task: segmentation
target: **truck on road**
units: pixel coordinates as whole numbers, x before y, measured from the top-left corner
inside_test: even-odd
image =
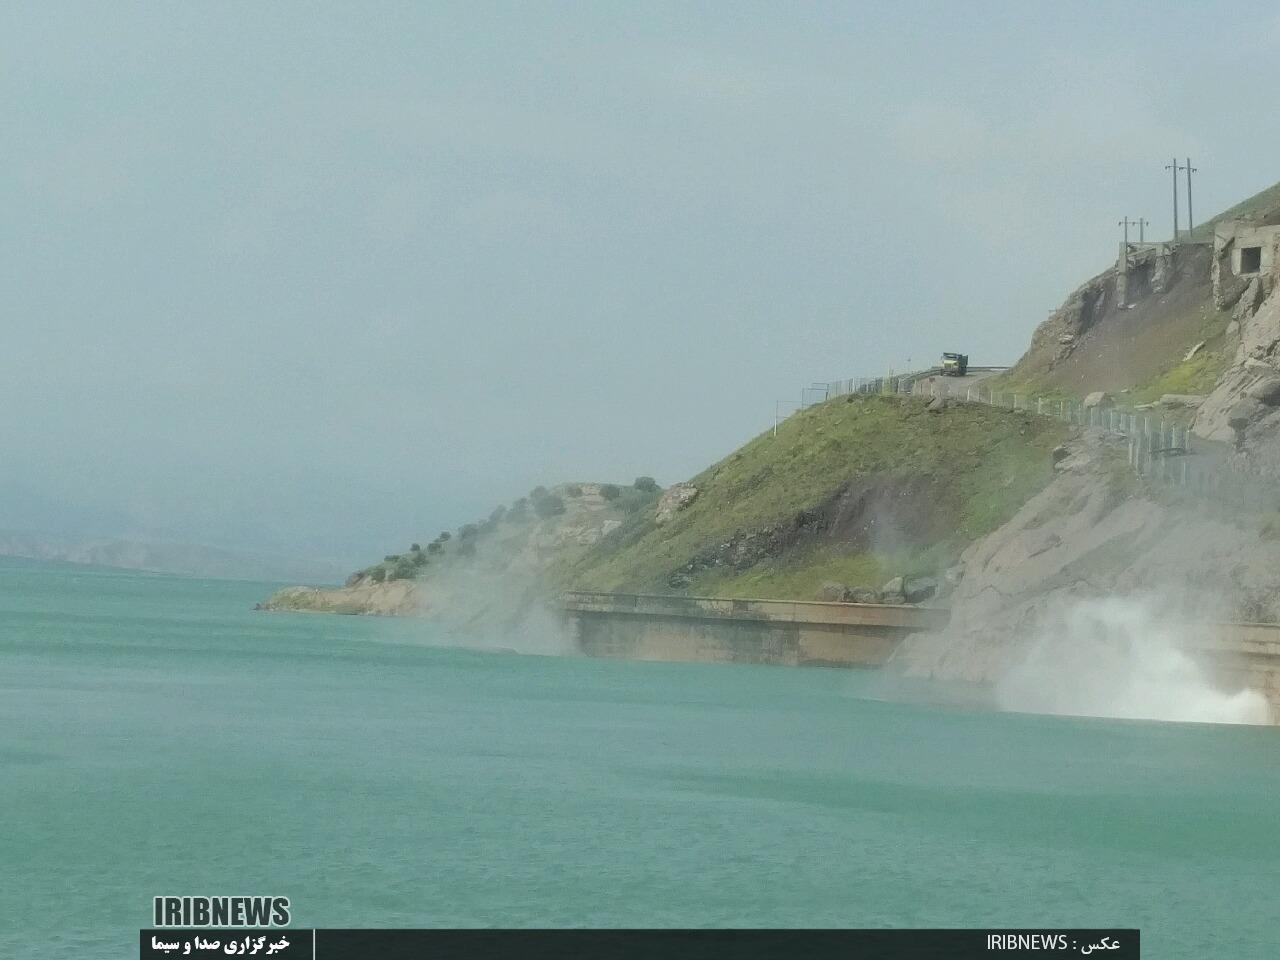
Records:
[[[967,373],[969,359],[967,355],[945,351],[942,355],[941,371],[942,375],[964,377]]]

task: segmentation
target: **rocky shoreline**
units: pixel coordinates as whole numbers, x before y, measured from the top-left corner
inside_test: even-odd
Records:
[[[427,608],[426,597],[422,582],[410,580],[398,580],[380,583],[364,582],[352,586],[328,587],[293,586],[281,589],[262,602],[256,605],[255,609],[268,611],[314,612],[353,615],[410,616],[424,614]]]

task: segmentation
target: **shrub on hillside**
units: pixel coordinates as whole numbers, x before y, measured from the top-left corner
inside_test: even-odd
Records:
[[[600,489],[601,495],[606,501],[612,501],[618,498],[621,493],[621,489],[616,484],[603,484]]]
[[[544,487],[540,486],[530,493],[530,500],[537,516],[544,519],[553,516],[563,514],[566,510],[563,499],[559,495],[551,493]]]
[[[470,540],[476,535],[478,528],[475,523],[467,523],[458,529],[458,538],[463,541]]]
[[[571,484],[566,487],[565,492],[568,497],[573,498],[578,498],[582,496],[583,492],[582,486],[578,484]]]
[[[529,503],[527,498],[518,498],[512,505],[506,516],[510,521],[522,521],[528,518],[528,513]]]
[[[653,497],[651,493],[635,489],[630,489],[622,492],[615,505],[623,512],[629,514],[641,510],[652,503]]]
[[[636,478],[634,484],[634,488],[642,492],[649,493],[657,492],[661,489],[654,478],[647,476],[641,476]]]
[[[543,519],[564,514],[566,509],[563,499],[555,494],[546,493],[534,501],[534,509],[537,516]]]
[[[494,509],[490,515],[489,520],[495,524],[501,522],[507,514],[507,509],[505,505],[499,505]]]
[[[400,580],[413,579],[417,574],[419,566],[414,561],[407,557],[401,557],[392,565],[386,574],[386,579],[391,580]]]

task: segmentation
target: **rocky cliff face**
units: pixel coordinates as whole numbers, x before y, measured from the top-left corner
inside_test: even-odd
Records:
[[[1106,313],[1115,296],[1116,270],[1109,269],[1073,291],[1063,304],[1035,329],[1029,349],[1012,372],[1015,377],[1045,376],[1074,352],[1083,337]]]
[[[1166,335],[1169,350],[1187,350],[1189,340],[1169,334],[1179,325],[1155,316],[1167,314],[1208,296],[1222,329],[1215,337],[1216,349],[1231,360],[1194,416],[1193,433],[1206,440],[1197,451],[1216,485],[1213,493],[1198,495],[1145,485],[1128,465],[1126,440],[1088,430],[1061,449],[1052,483],[998,530],[971,546],[963,555],[948,628],[940,634],[911,637],[895,655],[894,666],[908,675],[983,683],[998,689],[1042,656],[1049,637],[1057,640],[1057,657],[1104,661],[1118,648],[1140,646],[1155,634],[1169,641],[1155,657],[1161,670],[1204,673],[1206,662],[1184,653],[1201,643],[1209,621],[1280,622],[1280,318],[1280,271],[1247,279],[1228,275],[1224,255],[1203,245],[1180,256],[1181,278],[1167,284],[1165,293],[1121,310],[1107,300],[1106,275],[1085,285],[1039,331],[1022,367],[1051,381],[1101,355],[1105,339],[1133,323],[1143,326],[1134,336]],[[1060,690],[1073,679],[1049,671],[1039,678],[1047,689]],[[1184,715],[1171,708],[1154,715],[1187,719],[1222,719],[1222,714]],[[1280,694],[1269,679],[1260,685],[1275,702]],[[1240,701],[1218,702],[1229,716]],[[1111,680],[1094,672],[1090,682],[1106,686]],[[1138,684],[1156,690],[1169,677]],[[1188,360],[1205,345],[1201,340],[1184,356]],[[1170,684],[1189,698],[1193,687]],[[1103,372],[1097,363],[1084,379]]]
[[[1161,492],[1143,489],[1128,467],[1123,439],[1090,430],[1063,448],[1053,482],[1023,507],[1011,521],[964,552],[960,579],[952,598],[952,620],[943,633],[910,637],[896,654],[892,666],[910,676],[995,684],[1027,660],[1040,638],[1076,604],[1110,597],[1154,597],[1172,620],[1193,624],[1216,620],[1280,622],[1280,543],[1259,525],[1257,515],[1230,516],[1210,502],[1166,498]]]
[[[1199,410],[1193,428],[1196,433],[1207,438],[1236,443],[1240,453],[1236,466],[1242,469],[1252,469],[1280,478],[1280,285],[1278,276],[1255,277],[1234,305],[1232,324],[1239,341],[1232,363]]]
[[[1123,391],[1146,383],[1177,364],[1197,341],[1211,341],[1215,347],[1229,316],[1214,305],[1210,268],[1212,256],[1206,245],[1178,248],[1122,275],[1113,267],[1083,284],[1034,332],[1030,346],[1005,379],[1008,384],[1035,391],[1060,390],[1081,396],[1094,391]]]

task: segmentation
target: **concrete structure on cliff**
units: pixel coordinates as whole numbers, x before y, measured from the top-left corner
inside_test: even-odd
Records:
[[[1161,293],[1167,289],[1173,277],[1174,267],[1175,244],[1168,242],[1121,242],[1116,267],[1116,295],[1118,303],[1125,305],[1150,293]]]
[[[1256,281],[1252,300],[1259,301],[1270,293],[1269,284],[1280,258],[1280,224],[1261,224],[1248,220],[1228,220],[1215,224],[1210,265],[1215,305],[1220,309],[1231,309]],[[1116,265],[1116,297],[1119,304],[1128,305],[1152,293],[1159,294],[1168,290],[1181,263],[1178,252],[1183,248],[1209,246],[1211,241],[1192,241],[1184,239],[1177,242],[1163,241],[1125,241],[1120,244]]]
[[[1256,283],[1255,294],[1259,300],[1270,294],[1269,283],[1280,260],[1280,225],[1259,224],[1245,219],[1221,222],[1215,226],[1213,242],[1212,278],[1215,303],[1221,309],[1229,308],[1239,301],[1250,285]]]

